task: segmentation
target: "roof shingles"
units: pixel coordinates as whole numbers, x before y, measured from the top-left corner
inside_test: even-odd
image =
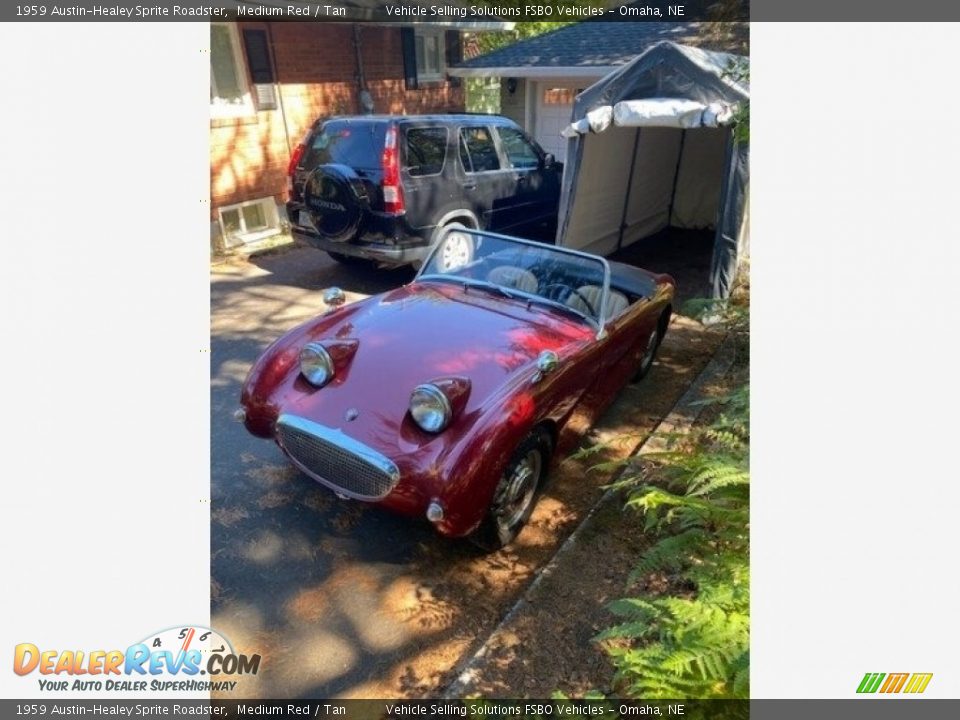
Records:
[[[717,38],[709,23],[625,22],[602,22],[592,21],[566,26],[554,31],[520,41],[461,63],[455,67],[467,69],[518,67],[562,68],[567,67],[610,67],[624,64],[655,43],[663,40],[715,50],[742,50],[745,45],[746,27],[731,28],[742,23],[729,23],[724,38]]]

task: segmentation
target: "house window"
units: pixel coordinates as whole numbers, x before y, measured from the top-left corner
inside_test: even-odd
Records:
[[[268,237],[279,232],[280,227],[279,218],[273,199],[269,197],[219,208],[220,224],[225,243],[229,247],[252,242]]]
[[[421,82],[439,81],[443,79],[446,71],[444,33],[440,31],[415,28],[415,35],[417,80]]]
[[[543,97],[543,105],[569,105],[574,103],[575,97],[583,90],[563,87],[549,88],[544,90]]]
[[[241,51],[236,29],[232,24],[218,23],[211,23],[211,41],[210,45],[211,63],[210,84],[211,112],[214,117],[232,117],[253,114],[254,108],[247,78],[247,72]]]

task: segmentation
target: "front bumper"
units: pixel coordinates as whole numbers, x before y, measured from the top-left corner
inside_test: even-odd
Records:
[[[394,490],[400,479],[400,471],[394,462],[372,448],[351,438],[343,432],[295,415],[281,414],[276,423],[276,436],[278,444],[296,466],[313,479],[325,485],[338,494],[354,499],[372,502],[383,500]]]
[[[468,471],[454,473],[454,466],[437,462],[436,448],[424,447],[419,451],[407,454],[387,454],[346,434],[342,430],[288,413],[281,413],[275,422],[271,423],[273,438],[290,461],[307,476],[326,487],[340,497],[374,504],[392,512],[411,517],[426,518],[440,535],[451,537],[463,537],[473,530],[477,522],[477,505],[472,493],[464,506],[464,498],[449,494],[458,483],[474,484],[485,471],[480,463]],[[250,414],[244,411],[244,422],[250,430]]]

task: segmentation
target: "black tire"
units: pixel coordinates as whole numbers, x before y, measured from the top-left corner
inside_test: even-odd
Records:
[[[339,164],[318,165],[307,178],[303,191],[304,209],[308,214],[318,234],[324,239],[334,242],[346,242],[354,238],[358,234],[364,215],[369,210],[369,200],[362,180],[353,169],[348,166]]]
[[[549,435],[540,427],[530,433],[518,446],[511,457],[498,483],[489,507],[482,523],[470,537],[471,542],[488,552],[496,551],[510,544],[529,520],[546,479],[552,449]],[[521,479],[524,467],[532,473],[530,479]]]
[[[652,368],[658,350],[669,324],[670,312],[669,307],[661,316],[656,326],[648,339],[648,344],[632,382],[639,382],[647,375]]]
[[[349,267],[369,267],[373,265],[373,261],[364,258],[343,254],[331,251],[327,251],[327,254],[334,260],[339,263]]]

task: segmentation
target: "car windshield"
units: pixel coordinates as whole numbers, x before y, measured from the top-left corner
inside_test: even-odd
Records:
[[[541,243],[455,227],[444,235],[420,270],[418,279],[460,283],[467,289],[471,288],[546,306],[581,317],[598,327],[605,321],[604,311],[609,293],[610,277],[609,266],[603,258]]]

